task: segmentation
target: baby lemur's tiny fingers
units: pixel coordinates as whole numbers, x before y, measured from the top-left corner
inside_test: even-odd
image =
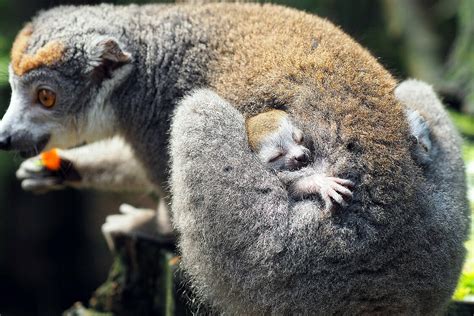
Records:
[[[321,195],[324,202],[327,210],[331,210],[333,207],[333,202],[329,194],[323,194]]]
[[[347,204],[342,195],[341,195],[335,190],[330,189],[328,193],[329,195],[334,201],[343,206],[346,206]]]
[[[339,184],[343,185],[347,187],[354,187],[354,183],[350,180],[345,179],[336,177],[328,177],[328,179],[330,179]]]
[[[332,189],[333,189],[339,193],[343,195],[351,198],[353,195],[352,191],[346,187],[337,183],[334,182],[332,185]]]

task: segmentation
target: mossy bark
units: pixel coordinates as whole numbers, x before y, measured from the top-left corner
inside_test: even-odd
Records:
[[[174,242],[167,242],[161,243],[153,240],[143,239],[122,235],[116,235],[114,239],[116,250],[115,257],[106,282],[97,289],[90,300],[87,308],[80,303],[76,304],[63,314],[69,316],[96,315],[163,315],[167,316],[176,315],[190,315],[188,305],[185,301],[184,288],[178,269],[179,258],[175,254]]]

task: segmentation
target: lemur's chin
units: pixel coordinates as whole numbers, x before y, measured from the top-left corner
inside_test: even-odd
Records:
[[[33,147],[26,149],[19,150],[19,153],[21,157],[25,159],[28,158],[32,157],[42,152],[46,147],[50,139],[50,135],[48,134],[49,135],[45,135],[42,137],[40,139]]]

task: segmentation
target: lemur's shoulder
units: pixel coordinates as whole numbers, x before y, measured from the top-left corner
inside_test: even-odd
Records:
[[[262,112],[262,104],[267,107],[278,108],[290,107],[302,90],[309,89],[318,94],[320,104],[328,103],[329,99],[350,97],[363,100],[366,104],[389,108],[393,107],[393,98],[388,97],[396,86],[396,80],[377,61],[372,55],[336,26],[326,19],[290,8],[271,4],[209,4],[202,7],[200,15],[209,32],[213,34],[217,53],[214,62],[210,65],[209,80],[211,86],[227,99],[238,106],[245,114],[252,115]]]

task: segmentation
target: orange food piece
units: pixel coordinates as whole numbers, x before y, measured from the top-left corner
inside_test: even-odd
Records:
[[[45,152],[41,153],[41,161],[44,166],[48,169],[53,171],[57,171],[60,169],[61,165],[61,159],[59,155],[58,154],[57,149],[52,149],[52,150]]]
[[[171,266],[177,265],[180,262],[181,258],[180,256],[175,256],[171,258],[168,263]]]

